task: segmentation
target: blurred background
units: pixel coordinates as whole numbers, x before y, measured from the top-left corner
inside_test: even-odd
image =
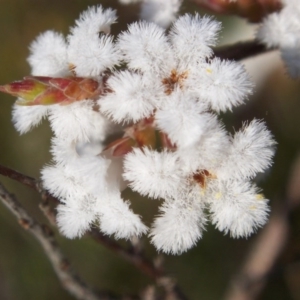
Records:
[[[300,173],[297,164],[300,146],[300,82],[288,79],[278,51],[243,60],[256,84],[255,93],[246,104],[223,116],[227,128],[231,131],[240,127],[244,121],[263,118],[274,135],[278,145],[273,167],[265,174],[257,178],[258,185],[262,188],[274,211],[287,198],[300,199]],[[26,60],[29,53],[28,46],[38,34],[49,29],[57,30],[66,34],[80,13],[90,5],[101,4],[105,7],[112,7],[118,10],[119,22],[112,28],[115,34],[126,28],[126,24],[138,19],[139,5],[122,6],[115,0],[50,0],[0,0],[0,85],[19,79],[31,73]],[[0,300],[57,299],[74,299],[61,288],[50,264],[37,241],[19,226],[16,220],[4,206],[0,203]],[[208,226],[202,240],[191,250],[180,256],[165,256],[165,267],[168,273],[177,279],[180,286],[189,299],[213,300],[222,298],[229,284],[230,279],[240,268],[251,247],[262,230],[248,239],[233,239]],[[119,294],[136,294],[147,285],[152,283],[149,279],[120,257],[86,237],[79,240],[68,240],[57,235],[60,244],[75,269],[86,282],[100,289],[108,289]],[[50,162],[51,158],[49,151],[51,133],[47,121],[26,135],[20,136],[15,130],[11,121],[11,110],[14,100],[11,96],[0,94],[0,164],[10,167],[38,179],[42,166]],[[300,267],[296,265],[300,256],[300,210],[295,208],[289,218],[291,232],[286,245],[259,299],[300,299]],[[220,44],[232,43],[253,38],[255,29],[240,18],[230,16],[216,17],[223,22]],[[37,206],[41,199],[37,193],[15,182],[0,175],[0,181],[16,196],[35,218],[41,222],[47,223]],[[157,211],[157,202],[134,197],[133,208],[142,215],[146,223],[150,223]],[[188,1],[184,1],[181,12],[193,12],[197,10],[200,14],[209,13]],[[143,243],[146,253],[151,257],[156,256],[155,249],[144,236]]]

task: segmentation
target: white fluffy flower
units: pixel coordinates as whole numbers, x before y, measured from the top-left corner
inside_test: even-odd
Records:
[[[78,76],[99,76],[106,68],[111,68],[119,62],[120,56],[113,42],[113,37],[109,35],[111,24],[116,21],[116,12],[110,9],[104,10],[101,6],[88,8],[88,10],[82,13],[77,21],[75,26],[71,29],[71,33],[68,37],[68,61]]]
[[[242,179],[243,178],[252,178],[258,173],[264,171],[271,166],[274,152],[275,141],[263,122],[254,119],[249,125],[245,124],[242,129],[234,134],[229,149],[229,158],[223,162],[221,170],[222,176],[223,177],[229,176]]]
[[[262,24],[257,33],[258,39],[265,43],[269,47],[279,46],[282,47],[290,46],[299,40],[300,36],[299,30],[300,28],[300,20],[299,22],[300,8],[299,1],[293,1],[289,0],[284,2],[284,7],[278,12],[273,13],[269,15],[264,19]]]
[[[58,227],[61,233],[65,236],[71,239],[82,236],[89,230],[95,219],[95,210],[94,203],[90,203],[92,198],[86,198],[80,199],[76,198],[76,200],[72,199],[68,199],[65,204],[58,205],[57,210],[57,215],[56,219]]]
[[[176,20],[167,36],[163,29],[154,24],[149,24],[145,22],[134,23],[128,27],[128,31],[124,32],[119,36],[118,45],[129,68],[141,72],[135,75],[137,82],[144,80],[139,84],[132,84],[132,89],[124,88],[129,86],[129,78],[117,78],[122,79],[122,83],[114,81],[115,85],[111,90],[114,95],[123,93],[128,97],[132,92],[134,100],[141,92],[146,96],[139,97],[144,100],[140,102],[146,110],[146,103],[156,109],[156,121],[163,130],[174,122],[173,132],[182,127],[182,137],[187,135],[183,132],[188,130],[194,125],[188,126],[187,120],[199,124],[194,127],[195,133],[206,121],[206,116],[199,112],[205,105],[218,112],[230,110],[235,106],[241,105],[252,91],[252,85],[245,70],[240,64],[228,61],[222,61],[217,58],[207,60],[212,54],[212,47],[216,42],[220,24],[208,17],[201,18],[198,14],[194,16],[187,14]],[[116,116],[124,122],[127,115],[128,122],[133,119],[130,113],[125,108],[125,99],[123,104],[113,109],[111,104],[104,103],[106,112],[110,114],[112,118]],[[172,102],[172,97],[180,92],[182,100],[178,100],[172,107],[167,104]],[[167,132],[175,143],[182,142],[175,139],[171,132]],[[131,111],[137,119],[138,115],[132,107]],[[186,146],[189,142],[179,138]],[[201,102],[203,107],[195,105]],[[172,110],[173,118],[168,110]],[[151,99],[147,96],[152,94]],[[193,111],[192,118],[190,112]],[[186,120],[181,119],[186,117]]]
[[[187,79],[187,85],[189,85],[190,90],[195,91],[199,96],[201,100],[206,102],[210,105],[212,109],[218,112],[230,110],[234,107],[242,104],[252,92],[253,85],[249,79],[249,77],[245,69],[241,64],[231,61],[223,61],[217,58],[216,58],[207,63],[201,64],[199,70],[193,70],[194,74]]]
[[[142,3],[140,17],[145,20],[155,23],[160,26],[164,28],[167,28],[175,19],[176,15],[178,12],[180,8],[182,1],[183,0],[163,0],[165,1],[157,0],[144,0]]]
[[[193,65],[199,61],[211,56],[213,52],[211,47],[216,45],[218,34],[221,28],[221,23],[218,22],[209,17],[201,17],[197,14],[194,16],[186,14],[177,19],[174,23],[171,29],[170,34],[170,39],[175,53],[180,65]]]
[[[168,152],[162,152],[152,151],[146,148],[141,149],[136,149],[125,157],[124,166],[125,171],[123,175],[125,179],[129,181],[129,186],[134,190],[144,196],[148,196],[152,198],[163,198],[172,196],[176,190],[178,185],[180,185],[185,179],[182,174],[178,161],[178,157],[176,153]]]
[[[61,77],[71,75],[70,69],[76,72],[77,76],[98,76],[108,68],[111,68],[118,63],[120,59],[120,55],[113,42],[113,37],[109,35],[110,31],[110,27],[116,20],[116,14],[114,10],[110,9],[105,10],[100,6],[95,7],[91,7],[81,14],[74,27],[71,28],[71,32],[66,41],[62,35],[53,31],[48,31],[42,34],[31,44],[30,49],[31,54],[28,59],[33,75]]]
[[[46,31],[38,36],[35,41],[34,40],[30,46],[30,56],[28,57],[28,61],[31,67],[31,74],[37,76],[46,76],[61,77],[69,75],[67,60],[67,44],[62,34],[52,31]]]
[[[171,141],[179,147],[183,147],[185,148],[191,146],[199,141],[201,137],[210,125],[211,121],[214,117],[212,114],[205,112],[207,110],[207,106],[202,103],[197,102],[191,95],[179,92],[177,93],[173,92],[165,104],[163,109],[157,111],[155,118],[158,128],[167,134]]]
[[[126,155],[124,166],[124,176],[129,182],[130,187],[141,194],[154,198],[161,198],[165,200],[160,209],[161,214],[154,222],[150,235],[156,248],[168,253],[179,254],[193,246],[201,237],[206,218],[204,212],[204,207],[208,206],[211,214],[211,219],[218,229],[235,237],[246,237],[254,232],[266,222],[269,209],[266,200],[258,193],[258,189],[248,179],[270,166],[272,157],[274,153],[274,142],[270,133],[266,128],[264,123],[255,120],[238,132],[231,138],[215,117],[198,142],[191,147],[179,148],[172,152],[158,152],[147,149],[136,149],[131,153]]]
[[[279,47],[282,57],[286,64],[290,75],[293,77],[300,77],[300,65],[299,61],[300,57],[299,51],[300,39],[300,2],[296,0],[289,0],[287,1],[283,1],[284,7],[278,12],[272,13],[265,18],[257,33],[257,38],[268,47]]]
[[[212,58],[212,48],[216,43],[221,24],[208,17],[185,15],[176,20],[168,33],[156,24],[144,22],[135,23],[118,36],[116,44],[110,33],[110,27],[116,20],[115,11],[98,6],[90,8],[81,14],[66,41],[60,34],[50,31],[38,37],[31,46],[30,62],[33,74],[48,76],[59,76],[74,75],[86,77],[102,78],[104,91],[97,100],[85,99],[64,105],[21,107],[14,107],[13,119],[18,132],[25,133],[47,116],[54,134],[51,150],[54,163],[41,171],[44,188],[62,202],[58,207],[57,223],[61,232],[69,238],[81,237],[94,223],[105,234],[127,239],[147,233],[148,229],[130,208],[130,203],[122,199],[121,192],[127,185],[140,194],[163,202],[150,230],[151,241],[158,250],[168,253],[179,254],[194,246],[201,237],[208,217],[218,229],[235,237],[249,236],[266,222],[269,208],[267,202],[250,180],[271,165],[275,142],[263,122],[255,120],[231,136],[216,115],[244,103],[253,88],[243,67],[238,63]],[[181,0],[169,0],[164,2],[146,0],[143,4],[144,15],[165,27],[174,17],[179,8]],[[111,126],[102,113],[116,123],[127,123],[129,127],[124,130],[124,136],[105,147],[104,142]],[[284,45],[282,41],[277,43],[285,49],[296,44],[291,33]],[[298,56],[293,52],[284,52],[297,65]],[[113,67],[122,61],[121,70],[116,71]],[[297,20],[292,19],[288,26],[293,25]],[[276,43],[274,35],[270,44]],[[122,151],[115,151],[119,145]],[[80,92],[85,92],[82,84]]]
[[[59,105],[51,106],[49,113],[49,119],[51,127],[56,136],[62,139],[66,139],[70,141],[83,142],[81,141],[88,142],[93,135],[96,130],[98,125],[102,121],[103,117],[100,113],[94,110],[94,101],[90,100],[83,100],[67,105]],[[104,137],[105,134],[105,129],[101,136]],[[100,119],[99,123],[96,119]]]
[[[153,72],[160,72],[160,68],[170,69],[168,64],[172,64],[172,60],[170,60],[171,50],[167,41],[164,30],[158,26],[152,23],[142,22],[134,23],[128,26],[128,31],[119,35],[118,40],[118,45],[129,67],[134,70],[140,70],[146,72],[152,71]]]
[[[12,120],[17,131],[21,134],[27,133],[28,132],[34,127],[40,124],[43,118],[47,116],[48,112],[48,107],[46,106],[22,106],[15,104],[14,103],[12,114]]]
[[[107,83],[108,89],[111,91],[105,96],[100,98],[98,102],[102,113],[107,115],[114,121],[120,123],[123,121],[137,121],[143,118],[150,116],[154,109],[154,106],[152,102],[153,95],[156,92],[152,90],[151,79],[139,74],[124,71],[115,74],[108,79]]]
[[[182,0],[163,0],[165,1],[157,0],[119,0],[120,3],[126,5],[141,2],[140,18],[149,22],[152,22],[164,28],[167,28],[174,21],[177,14],[182,4]]]
[[[178,149],[177,154],[179,155],[183,169],[185,174],[190,174],[197,173],[198,170],[210,170],[214,173],[227,158],[230,144],[229,137],[223,126],[216,117],[210,120],[210,124],[206,127],[206,131],[203,133],[202,137],[193,147]]]
[[[125,202],[120,198],[120,193],[115,191],[111,191],[107,196],[106,203],[100,201],[98,205],[99,218],[100,222],[100,228],[102,232],[108,235],[113,235],[118,239],[122,238],[127,239],[134,236],[140,236],[148,231],[148,229],[141,221],[140,217],[132,212],[132,211],[129,207],[129,202]]]
[[[150,234],[152,243],[154,244],[157,249],[167,253],[176,254],[180,254],[186,251],[196,244],[197,241],[202,237],[202,233],[206,219],[203,210],[204,206],[199,196],[200,194],[199,188],[195,187],[190,190],[188,190],[183,194],[184,198],[180,199],[180,194],[179,192],[177,198],[165,202],[160,209],[160,215],[155,220]]]
[[[66,199],[79,197],[90,194],[93,194],[95,190],[104,192],[106,183],[105,179],[107,170],[109,166],[110,161],[100,156],[79,156],[78,154],[77,159],[71,159],[66,163],[59,163],[55,165],[46,167],[42,171],[42,176],[44,187],[57,197]]]
[[[249,183],[238,180],[228,180],[226,181],[217,181],[215,184],[210,202],[210,208],[212,223],[215,224],[217,228],[225,233],[230,233],[231,236],[236,238],[241,237],[248,237],[260,227],[261,227],[266,223],[269,210],[267,203],[268,201],[262,195],[258,193],[257,188]]]
[[[42,172],[42,179],[44,188],[50,192],[54,197],[56,197],[62,201],[66,201],[70,198],[77,198],[85,196],[87,194],[83,183],[78,172],[74,172],[74,168],[73,165],[66,165],[68,166],[60,165],[54,165],[52,166],[48,166],[43,168]]]
[[[75,26],[71,28],[71,32],[73,33],[77,31],[81,31],[81,30],[85,31],[88,37],[92,36],[96,33],[104,32],[105,33],[110,33],[110,28],[113,23],[115,23],[117,18],[115,10],[109,8],[105,9],[100,5],[94,6],[88,8],[87,10],[80,14],[79,18],[75,21]]]
[[[142,222],[139,216],[134,214],[129,208],[129,204],[123,201],[120,194],[118,181],[111,182],[107,182],[108,176],[113,170],[108,170],[110,166],[110,161],[100,156],[81,156],[77,155],[77,159],[71,159],[55,165],[46,167],[42,170],[42,178],[44,187],[54,196],[60,199],[63,204],[58,206],[58,212],[57,221],[60,229],[63,234],[70,238],[79,237],[85,233],[93,223],[100,219],[100,228],[103,233],[110,235],[114,234],[116,238],[129,238],[133,236],[138,236],[146,232],[147,228]],[[56,155],[61,155],[62,151],[57,151],[60,145],[56,145],[55,150]]]
[[[67,140],[56,137],[53,137],[51,141],[51,146],[50,150],[53,157],[54,162],[57,164],[61,165],[65,165],[71,162],[71,163],[77,160],[78,159],[80,154],[77,151],[77,149],[75,141],[70,142],[67,138]]]

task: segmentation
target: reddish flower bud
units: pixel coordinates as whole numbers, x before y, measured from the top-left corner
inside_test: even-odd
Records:
[[[238,0],[234,1],[224,0],[193,0],[197,5],[201,6],[210,10],[215,13],[226,14],[234,14],[243,17],[247,19],[251,22],[260,22],[268,14],[281,9],[281,4],[280,0]]]
[[[174,150],[176,145],[173,145],[166,134],[156,129],[154,125],[154,116],[142,120],[135,124],[125,129],[125,133],[123,137],[114,141],[107,146],[104,150],[105,153],[110,153],[108,154],[115,157],[122,156],[132,151],[133,148],[136,147],[140,148],[147,147],[158,150],[165,149]]]
[[[6,85],[0,86],[0,91],[10,94],[19,98],[16,104],[23,105],[49,105],[59,103],[68,104],[77,101],[88,99],[97,99],[103,91],[103,85],[97,81],[90,78],[71,77],[67,78],[57,78],[37,76],[29,76],[20,81],[13,82]]]
[[[130,152],[131,152],[132,148],[137,145],[136,141],[135,140],[130,138],[131,137],[125,137],[118,139],[109,144],[104,150],[103,152],[106,152],[110,154],[111,156],[116,157],[125,155]]]

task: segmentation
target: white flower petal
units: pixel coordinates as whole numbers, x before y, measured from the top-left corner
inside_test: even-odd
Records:
[[[100,113],[94,111],[94,101],[90,100],[83,100],[67,105],[54,105],[49,108],[49,119],[51,127],[57,137],[67,140],[71,141],[82,142],[88,142],[94,136],[94,132],[98,130],[97,128],[100,124],[95,120],[98,118],[103,119]]]
[[[158,128],[167,134],[171,141],[179,147],[187,148],[198,142],[209,126],[214,115],[205,112],[207,107],[197,101],[187,93],[177,93],[173,92],[168,101],[170,104],[163,109],[156,111],[155,118]]]
[[[218,229],[226,234],[229,233],[233,238],[244,237],[248,237],[267,222],[269,208],[267,204],[268,201],[260,194],[258,194],[257,188],[248,182],[228,180],[226,181],[218,181],[215,188],[213,189],[212,198],[210,202],[210,208],[212,223],[215,224]]]
[[[262,172],[271,166],[274,153],[274,147],[276,143],[273,139],[272,135],[263,122],[254,119],[249,125],[245,124],[241,130],[235,133],[232,140],[232,144],[229,150],[229,157],[223,162],[218,175],[224,177],[247,178],[245,177],[251,178],[255,176],[258,172]]]
[[[27,133],[28,132],[34,127],[39,125],[44,117],[46,117],[48,113],[48,107],[46,106],[23,106],[15,104],[14,103],[12,114],[12,120],[17,131],[21,134]]]
[[[170,72],[170,67],[173,63],[172,53],[167,38],[163,29],[153,23],[141,22],[135,23],[128,26],[128,30],[119,35],[118,42],[118,46],[123,54],[125,60],[128,64],[129,67],[135,70],[140,70],[146,73],[153,72],[160,73],[164,71]]]
[[[241,64],[231,61],[223,61],[215,57],[210,63],[202,65],[198,72],[194,72],[192,80],[189,82],[191,89],[197,92],[201,100],[207,101],[211,108],[217,112],[232,110],[233,107],[243,104],[246,99],[252,92],[253,85],[249,79],[249,77],[244,68]]]
[[[164,203],[160,209],[161,215],[155,219],[153,226],[150,233],[151,241],[159,251],[162,251],[166,253],[176,254],[180,254],[186,251],[195,245],[198,240],[202,237],[202,233],[206,220],[203,211],[203,206],[201,203],[200,194],[193,192],[189,195],[186,195],[186,199],[169,201]]]
[[[112,76],[108,79],[107,84],[108,88],[111,90],[106,96],[100,98],[98,102],[102,113],[108,116],[117,123],[133,121],[135,122],[143,118],[150,116],[154,109],[152,98],[155,97],[155,87],[153,87],[151,79],[144,76],[126,71],[123,71]]]
[[[107,195],[106,201],[100,201],[98,205],[99,209],[98,209],[100,216],[100,230],[104,233],[108,235],[114,235],[117,240],[121,238],[128,239],[136,236],[138,237],[146,233],[148,229],[142,222],[139,216],[133,213],[129,206],[129,202],[124,202],[121,198],[119,192],[112,192]]]
[[[217,35],[221,28],[221,23],[218,22],[209,17],[201,17],[197,14],[193,16],[189,14],[185,14],[177,19],[174,23],[169,34],[172,45],[180,66],[185,66],[194,64],[206,58],[211,56],[213,52],[211,48],[213,46],[215,46],[217,39]]]
[[[183,0],[163,0],[165,1],[157,0],[145,0],[142,2],[141,9],[141,14],[140,12],[141,19],[148,20],[146,21],[152,22],[164,28],[167,28],[175,19],[176,15],[178,12],[180,8],[182,1]]]
[[[126,155],[124,163],[124,170],[123,177],[129,181],[129,185],[133,190],[137,191],[143,196],[147,195],[151,198],[163,198],[172,196],[177,188],[184,179],[181,175],[181,171],[179,167],[178,158],[176,154],[177,153],[152,151],[147,148],[135,149],[130,153]]]
[[[30,46],[30,55],[27,59],[32,69],[31,74],[37,76],[44,76],[61,77],[65,76],[70,75],[68,67],[67,58],[67,45],[65,40],[63,36],[59,33],[52,31],[46,31],[38,36],[32,43]]]
[[[94,6],[82,13],[77,21],[75,26],[71,29],[71,33],[68,37],[68,61],[78,76],[99,76],[105,69],[114,67],[114,65],[118,64],[120,59],[120,54],[115,46],[113,42],[113,37],[108,35],[112,23],[115,23],[116,19],[116,14],[114,10],[109,9],[105,10],[100,6]]]
[[[57,210],[57,214],[56,221],[57,219],[57,224],[61,233],[68,238],[72,239],[78,237],[80,237],[86,233],[90,228],[96,217],[93,208],[93,203],[89,203],[89,199],[78,199],[75,201],[66,201],[66,204],[62,204],[58,205]],[[91,206],[87,207],[88,203]]]

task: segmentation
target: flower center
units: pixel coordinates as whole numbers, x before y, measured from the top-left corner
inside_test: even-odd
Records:
[[[205,189],[207,185],[207,180],[210,179],[216,178],[216,176],[212,174],[208,171],[204,169],[202,170],[200,170],[196,173],[193,176],[194,181],[196,181],[201,187],[201,188]]]
[[[170,95],[174,90],[176,86],[179,86],[180,90],[181,88],[182,90],[184,81],[188,76],[188,71],[183,71],[185,72],[178,73],[177,70],[173,69],[169,77],[163,79],[162,82],[165,86],[165,93],[168,95]]]

